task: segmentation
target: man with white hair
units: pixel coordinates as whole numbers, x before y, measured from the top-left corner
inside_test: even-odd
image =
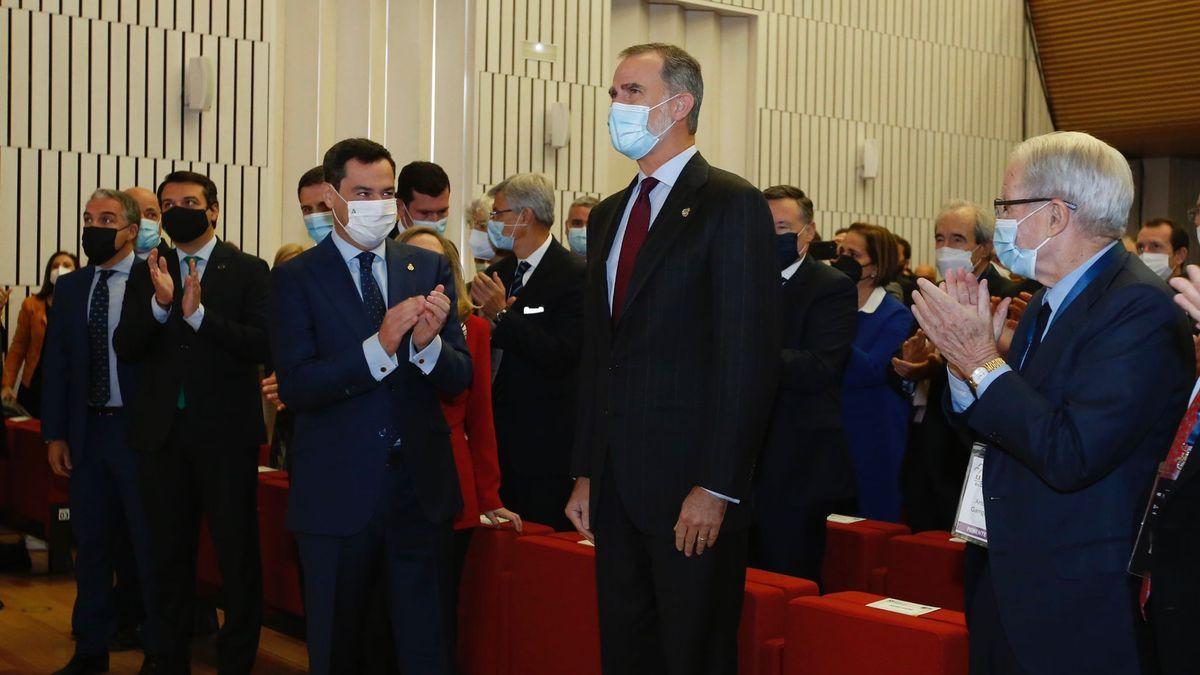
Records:
[[[583,293],[586,270],[584,261],[570,252],[549,234],[555,220],[553,183],[542,174],[517,174],[496,185],[487,193],[494,199],[487,230],[494,249],[513,253],[476,276],[471,288],[472,301],[492,324],[493,372],[492,402],[498,454],[502,479],[500,493],[503,503],[534,522],[549,525],[560,531],[571,528],[562,507],[571,492],[570,449],[573,439],[580,353],[583,337]]]
[[[1015,284],[1002,276],[991,262],[993,251],[992,241],[995,227],[995,219],[990,211],[973,202],[957,199],[944,204],[935,221],[936,264],[940,278],[945,278],[948,271],[955,269],[966,269],[981,280],[988,280],[990,295],[998,297],[1015,297]]]
[[[1149,484],[1186,404],[1193,367],[1189,329],[1162,280],[1119,244],[1134,192],[1128,163],[1114,148],[1084,133],[1058,132],[1025,140],[1011,155],[996,208],[995,250],[1003,265],[1046,286],[1029,303],[1005,360],[996,347],[1009,303],[1007,299],[992,313],[987,285],[965,270],[949,271],[942,289],[922,280],[913,313],[949,364],[952,418],[976,437],[964,492],[955,529],[977,545],[968,546],[965,582],[972,673],[1142,673],[1137,636],[1137,586],[1126,571]]]

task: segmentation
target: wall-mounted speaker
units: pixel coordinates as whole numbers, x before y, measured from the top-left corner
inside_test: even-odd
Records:
[[[185,75],[184,100],[186,109],[193,111],[207,111],[211,109],[215,99],[215,85],[216,79],[214,63],[210,57],[204,56],[191,57],[188,62]]]

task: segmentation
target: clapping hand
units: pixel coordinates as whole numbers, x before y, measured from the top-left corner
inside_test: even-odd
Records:
[[[902,344],[901,357],[892,359],[893,368],[902,378],[912,381],[920,381],[928,378],[932,368],[940,359],[936,349],[923,331],[918,329],[915,334]]]
[[[980,281],[964,270],[951,270],[940,287],[922,279],[918,280],[918,291],[914,292],[913,313],[921,327],[960,378],[965,378],[975,369],[999,356],[998,343],[1002,335],[1011,301],[1007,299],[1000,301],[993,312],[986,280]]]
[[[147,262],[151,280],[155,291],[155,301],[161,307],[165,309],[170,307],[174,298],[174,282],[169,272],[166,260],[160,257],[156,248],[150,252]]]
[[[201,303],[201,286],[195,260],[189,260],[189,273],[184,279],[184,289],[182,301],[182,306],[183,316],[187,318],[191,317],[199,307]]]
[[[1179,277],[1170,279],[1168,283],[1178,292],[1174,299],[1177,304],[1187,312],[1191,319],[1197,322],[1197,327],[1200,327],[1200,268],[1195,265],[1188,265],[1186,269],[1187,278]]]
[[[287,407],[280,399],[278,394],[279,388],[276,373],[271,374],[261,381],[261,388],[264,398],[275,407],[276,411],[282,411]]]
[[[515,301],[515,297],[511,298],[506,297],[506,288],[497,273],[493,272],[490,278],[481,271],[476,277],[471,288],[471,296],[473,304],[478,307],[483,315],[493,322],[499,312],[511,306]]]
[[[445,287],[439,284],[430,294],[423,299],[423,309],[413,329],[413,345],[418,352],[425,349],[440,332],[445,325],[451,309],[451,304],[449,298],[445,293]]]

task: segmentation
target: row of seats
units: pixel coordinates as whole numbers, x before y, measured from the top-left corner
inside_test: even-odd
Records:
[[[739,671],[740,675],[907,674],[929,675],[966,673],[966,625],[961,611],[964,543],[945,532],[912,533],[902,525],[832,515],[827,525],[827,548],[821,589],[812,581],[752,569],[747,571],[743,614],[739,631]],[[555,533],[545,526],[527,522],[521,537],[507,525],[500,529],[479,528],[472,541],[463,572],[459,612],[459,661],[469,675],[599,674],[599,631],[594,578],[595,550],[574,533]],[[36,420],[8,424],[10,455],[0,459],[0,508],[37,536],[54,537],[60,509],[67,503],[67,481],[50,475]],[[302,618],[301,572],[295,541],[284,526],[288,492],[287,472],[263,470],[259,476],[258,504],[265,605],[275,611]],[[199,541],[198,585],[208,593],[220,587],[221,579],[207,526]],[[919,606],[887,601],[887,608],[873,607],[889,597]]]

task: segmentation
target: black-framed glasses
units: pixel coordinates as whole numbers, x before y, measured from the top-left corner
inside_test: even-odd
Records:
[[[994,199],[993,204],[996,217],[1000,217],[1006,214],[1008,206],[1033,203],[1050,202],[1057,198],[1043,197],[1037,197],[1035,198],[1028,198],[1004,200],[1002,199]],[[1072,211],[1077,210],[1077,205],[1060,199]]]
[[[494,220],[500,215],[506,213],[513,212],[513,209],[504,209],[502,210],[494,210],[489,212],[489,218]]]

